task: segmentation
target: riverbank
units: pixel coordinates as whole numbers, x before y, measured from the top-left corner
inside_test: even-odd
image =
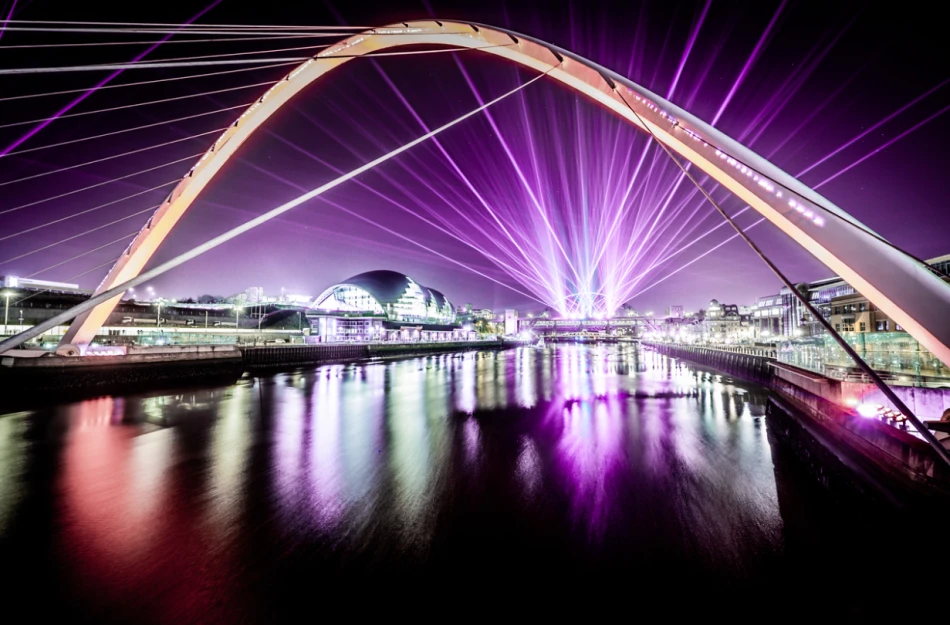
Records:
[[[336,344],[261,346],[217,345],[145,347],[132,347],[123,355],[59,356],[49,353],[10,352],[0,357],[0,408],[32,407],[40,402],[155,389],[232,383],[245,373],[263,370],[276,371],[326,363],[355,362],[482,350],[501,350],[515,345],[502,340],[436,343],[366,344]]]

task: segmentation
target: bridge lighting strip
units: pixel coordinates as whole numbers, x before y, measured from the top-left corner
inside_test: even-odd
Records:
[[[696,132],[682,126],[676,118],[657,106],[648,99],[627,88],[628,92],[649,109],[670,123],[673,130],[682,130],[695,141],[702,143],[704,148],[714,148],[716,156],[749,178],[763,190],[778,199],[784,199],[783,192],[790,197],[794,194],[785,186],[733,156],[720,147],[711,146],[705,139]],[[824,213],[863,231],[892,248],[909,256],[943,279],[947,274],[912,254],[888,241],[865,226],[813,202],[804,199],[795,194],[787,202],[787,206],[818,227],[825,226],[825,217],[815,213],[815,209],[821,209]],[[928,91],[880,122],[875,127],[893,118],[896,114],[905,110],[931,93],[950,82],[949,78]],[[918,124],[885,145],[886,146],[950,109],[947,107]],[[809,171],[844,148],[840,148],[806,169],[802,173]],[[785,211],[784,214],[787,218],[791,211]],[[884,148],[877,148],[872,155]],[[844,147],[853,143],[856,139],[847,143]],[[858,137],[866,135],[867,131]]]
[[[707,140],[693,130],[683,127],[677,119],[645,97],[642,97],[633,90],[626,88],[627,92],[662,119],[669,123],[673,130],[681,130],[708,150],[713,151],[718,158],[749,178],[761,189],[779,199],[783,198],[783,188],[787,194],[792,195],[784,186],[780,189],[775,181],[755,171],[737,159],[731,156],[722,148],[709,144]],[[825,223],[824,218],[816,214],[812,208],[817,206],[810,204],[799,195],[798,200],[792,199],[788,200],[788,206],[794,209],[815,225],[821,228]]]

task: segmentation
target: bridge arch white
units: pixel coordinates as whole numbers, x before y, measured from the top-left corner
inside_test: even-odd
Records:
[[[544,73],[604,106],[637,127],[651,132],[656,138],[738,196],[870,300],[945,364],[950,364],[950,287],[915,259],[890,246],[840,208],[760,156],[674,104],[619,75],[570,52],[505,29],[473,23],[422,21],[396,24],[355,35],[302,63],[266,92],[221,135],[162,203],[95,291],[100,293],[137,276],[201,191],[246,140],[266,120],[297,93],[328,72],[357,57],[397,46],[428,44],[477,49]],[[88,346],[122,296],[118,296],[75,318],[60,345]]]

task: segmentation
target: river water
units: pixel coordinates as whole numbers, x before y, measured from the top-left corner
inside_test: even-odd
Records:
[[[7,578],[4,603],[25,603],[32,615],[68,618],[70,622],[276,622],[309,609],[323,610],[354,588],[409,586],[413,605],[440,586],[464,593],[474,608],[506,590],[519,595],[541,587],[548,607],[579,595],[558,596],[587,582],[620,584],[641,603],[636,612],[680,610],[706,596],[721,598],[702,607],[707,614],[740,614],[762,604],[809,612],[858,616],[880,613],[877,592],[901,594],[908,581],[921,579],[901,570],[913,542],[909,535],[850,502],[845,505],[770,438],[764,390],[631,346],[564,345],[315,367],[260,377],[247,376],[230,386],[90,399],[0,416],[0,560]],[[680,603],[658,599],[672,589]]]

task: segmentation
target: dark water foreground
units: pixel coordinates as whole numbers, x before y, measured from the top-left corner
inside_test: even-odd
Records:
[[[629,347],[565,345],[356,365],[330,365],[183,393],[108,397],[0,416],[0,600],[5,608],[36,620],[49,616],[71,623],[314,622],[332,614],[351,620],[379,610],[396,617],[465,618],[473,610],[515,605],[532,613],[618,609],[620,616],[738,616],[780,621],[790,617],[845,616],[861,620],[891,615],[909,620],[943,609],[946,569],[929,562],[946,559],[946,522],[904,518],[824,488],[770,436],[764,390]]]

